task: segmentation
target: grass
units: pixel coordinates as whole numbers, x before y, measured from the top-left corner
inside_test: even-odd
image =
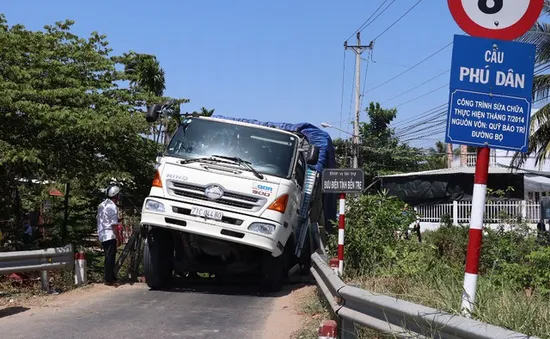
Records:
[[[318,289],[315,289],[305,295],[301,301],[302,310],[308,317],[308,319],[301,330],[296,333],[292,336],[292,339],[318,339],[318,330],[320,323],[324,320],[333,319],[333,316],[329,310],[330,308],[323,295],[319,293]]]
[[[330,309],[330,306],[322,293],[316,288],[309,293],[305,295],[301,301],[302,307],[302,311],[309,316],[308,321],[304,324],[303,328],[292,336],[292,339],[317,339],[319,326],[322,321],[331,319],[336,321],[337,319]],[[360,339],[381,339],[386,337],[373,330],[363,328],[359,328],[356,336]]]
[[[24,280],[22,281],[9,279],[8,275],[0,276],[0,298],[1,298],[9,302],[10,299],[22,299],[35,296],[46,295],[47,293],[41,289],[40,272],[29,272],[21,275]],[[75,288],[74,281],[73,272],[61,271],[51,271],[47,273],[50,283],[50,287],[55,290],[62,292],[66,292]]]
[[[510,287],[497,285],[489,278],[479,277],[475,310],[473,315],[474,319],[530,335],[534,335],[543,338],[550,338],[550,302],[548,298],[536,293],[528,291],[516,291]],[[362,276],[349,281],[375,293],[387,295],[459,315],[462,289],[462,281],[460,277],[443,271],[431,271],[424,276],[410,277],[372,277]]]

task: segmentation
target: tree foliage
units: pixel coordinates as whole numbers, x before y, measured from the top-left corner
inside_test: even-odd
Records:
[[[540,165],[547,160],[550,153],[550,105],[546,104],[532,116],[531,123],[531,133],[529,143],[528,151],[525,153],[516,152],[512,160],[512,165],[517,166],[522,166],[530,156],[535,156],[536,165]],[[550,25],[542,20],[543,17],[550,15],[550,0],[545,0],[543,12],[541,19],[525,34],[518,40],[522,42],[535,44],[537,46],[536,63],[539,69],[546,70],[550,64]],[[550,94],[550,74],[546,73],[535,74],[533,88],[533,99],[536,101],[544,101],[548,104],[548,98]],[[525,113],[530,115],[530,112]]]
[[[150,129],[144,118],[143,109],[146,103],[167,101],[159,95],[164,86],[164,75],[157,77],[151,91],[142,86],[146,81],[144,75],[156,61],[155,57],[139,55],[133,52],[113,57],[105,36],[93,31],[88,38],[79,37],[70,31],[74,21],[69,20],[44,27],[44,31],[31,31],[20,25],[9,26],[5,17],[0,15],[0,113],[4,121],[0,126],[0,189],[1,195],[0,220],[18,219],[17,204],[13,198],[21,189],[20,179],[28,180],[33,179],[48,181],[62,190],[65,183],[73,183],[71,211],[78,205],[89,213],[82,213],[80,222],[94,229],[93,212],[100,198],[99,191],[113,177],[127,182],[126,192],[142,198],[149,187],[158,145],[144,137]],[[145,60],[146,67],[139,66],[136,60]],[[42,186],[42,193],[51,187]],[[71,220],[73,226],[79,222]]]
[[[390,123],[394,120],[397,114],[397,109],[383,109],[379,103],[371,102],[366,110],[368,122],[360,123],[359,133],[360,139],[358,162],[365,172],[367,184],[374,178],[379,175],[391,173],[418,171],[426,167],[426,159],[423,151],[400,141],[396,135],[394,129],[390,127]],[[336,150],[336,157],[340,167],[350,163],[350,160],[353,156],[353,145],[351,139],[343,140],[337,138],[334,142]]]

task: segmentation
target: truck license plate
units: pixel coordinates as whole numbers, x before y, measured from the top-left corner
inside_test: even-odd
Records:
[[[206,209],[193,207],[191,210],[191,215],[196,216],[204,217],[205,218],[217,220],[221,220],[223,216],[223,213],[215,210]]]

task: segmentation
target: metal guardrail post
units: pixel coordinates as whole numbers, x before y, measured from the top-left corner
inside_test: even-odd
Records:
[[[346,319],[342,318],[341,323],[341,339],[357,339],[357,333],[355,323]]]
[[[41,273],[41,285],[42,291],[49,291],[49,283],[48,274],[47,270],[42,270]]]

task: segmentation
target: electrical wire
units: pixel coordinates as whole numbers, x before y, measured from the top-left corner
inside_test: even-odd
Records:
[[[341,91],[341,96],[340,115],[340,121],[339,125],[340,129],[342,128],[343,112],[344,97],[345,87],[345,80],[346,60],[346,52],[344,49],[343,58],[343,65]],[[338,136],[341,137],[341,132],[340,130]]]
[[[396,127],[401,125],[406,124],[411,121],[419,119],[419,118],[428,116],[432,115],[438,112],[433,112],[444,108],[444,107],[448,105],[449,104],[445,103],[420,113],[416,114],[413,116],[407,119],[397,122],[391,126],[393,127],[391,128],[396,128]]]
[[[417,6],[424,0],[419,0],[410,8],[400,17],[389,26],[377,36],[373,39],[375,41],[388,31],[396,24],[401,20]]]
[[[429,136],[433,136],[440,133],[444,133],[446,130],[446,124],[436,126],[429,126],[422,129],[414,130],[410,129],[408,133],[404,133],[400,134],[396,133],[396,136],[401,139],[401,142],[408,142],[421,139]],[[550,96],[547,96],[533,101],[533,104],[550,98]],[[434,120],[434,125],[440,122],[447,122],[447,116],[443,119],[439,120]],[[441,112],[443,116],[447,115],[447,110]],[[423,132],[426,134],[418,135]],[[432,129],[437,126],[439,128]]]
[[[402,72],[388,80],[372,88],[365,93],[367,93],[375,90],[383,86],[400,77],[413,69],[419,65],[425,62],[436,55],[440,53],[448,47],[452,45],[453,43],[454,42],[450,42],[450,43],[444,46],[434,53],[423,59],[414,65]]]
[[[363,107],[363,100],[365,96],[366,84],[366,80],[369,68],[369,58],[367,58],[366,63],[366,67],[363,80],[363,90],[360,97],[360,108]],[[369,56],[371,59],[372,55],[372,50],[369,50]]]
[[[381,104],[398,98],[414,90],[419,88],[428,83],[436,79],[444,74],[448,73],[451,70],[449,69],[433,77],[414,87],[410,89],[395,96],[385,100],[381,102]]]
[[[384,0],[380,5],[362,25],[353,33],[345,40],[347,41],[359,32],[360,32],[370,25],[393,4],[396,0],[392,0],[390,4],[377,16],[373,19],[372,19],[376,14],[389,0]]]
[[[416,119],[416,122],[400,127],[396,129],[396,134],[402,137],[405,136],[410,136],[419,131],[415,131],[418,127],[426,125],[431,123],[433,118],[435,118],[433,111],[432,113],[428,113],[430,118],[423,121],[418,121],[419,116],[413,117],[400,122],[392,126],[394,128],[401,124],[401,125],[406,122],[409,123]],[[546,69],[550,69],[550,64],[545,66],[541,66],[535,70],[535,75],[539,74],[546,70]],[[438,116],[443,115],[447,115],[447,110],[440,112],[434,112]],[[542,98],[534,101],[533,100],[533,104],[544,100],[549,98]],[[449,103],[438,106],[438,107],[447,106]],[[405,130],[409,133],[404,133]],[[385,101],[389,101],[389,99]]]
[[[402,106],[417,100],[422,98],[426,96],[436,92],[440,90],[449,86],[448,84],[445,84],[439,87],[414,98],[393,107],[396,108]]]

